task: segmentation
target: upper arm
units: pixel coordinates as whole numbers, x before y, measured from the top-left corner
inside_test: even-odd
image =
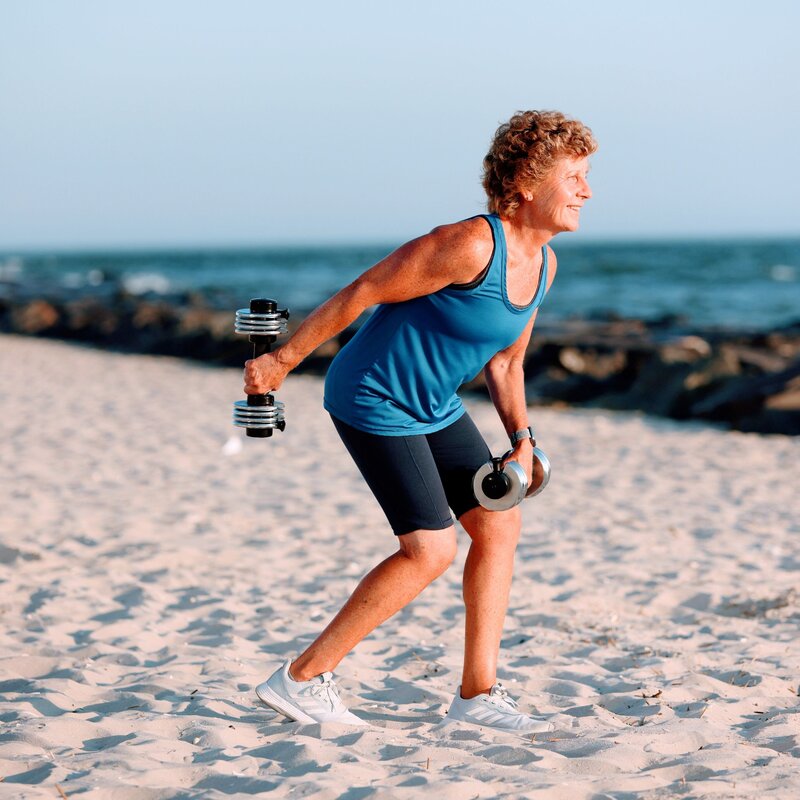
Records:
[[[483,269],[490,258],[493,250],[491,231],[485,221],[479,217],[452,224],[438,227],[429,233],[403,245],[355,280],[353,286],[361,298],[365,308],[378,303],[394,303],[433,293],[450,284],[467,282]]]
[[[532,333],[538,310],[532,314],[531,318],[516,340],[509,346],[495,354],[489,361],[487,365],[489,369],[500,366],[505,367],[515,362],[521,364],[524,360],[524,356]]]

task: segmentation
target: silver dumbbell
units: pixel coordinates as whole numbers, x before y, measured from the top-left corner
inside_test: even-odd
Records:
[[[278,335],[288,332],[289,310],[278,308],[276,301],[264,298],[251,299],[249,309],[240,309],[236,311],[235,322],[235,333],[247,334],[253,346],[253,359],[269,352]],[[272,394],[247,395],[246,399],[234,402],[233,425],[245,428],[248,437],[263,438],[270,437],[275,429],[285,430],[284,404],[276,400]]]
[[[529,486],[525,469],[516,461],[509,462],[504,468],[501,463],[514,452],[510,450],[500,457],[494,457],[478,469],[473,477],[473,492],[480,505],[492,511],[502,511],[512,508],[527,498],[533,497],[542,492],[549,482],[551,473],[550,461],[541,449],[534,445],[532,457],[533,461],[532,480]]]

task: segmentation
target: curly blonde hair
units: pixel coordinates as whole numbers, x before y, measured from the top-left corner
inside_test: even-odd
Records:
[[[520,203],[520,196],[523,191],[533,189],[551,169],[557,159],[564,156],[579,158],[590,155],[597,150],[597,144],[591,130],[578,120],[571,119],[556,111],[532,111],[519,111],[497,129],[489,151],[483,161],[483,185],[488,197],[488,211],[512,218]]]

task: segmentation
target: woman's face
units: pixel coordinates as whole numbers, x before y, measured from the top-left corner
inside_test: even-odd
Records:
[[[580,210],[585,202],[592,196],[587,177],[590,168],[588,156],[579,158],[563,157],[557,160],[552,169],[536,188],[527,193],[523,193],[531,212],[536,225],[551,230],[553,234],[564,231],[576,231],[579,226]]]

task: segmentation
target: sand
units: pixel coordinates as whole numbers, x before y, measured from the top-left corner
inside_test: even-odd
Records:
[[[288,430],[266,441],[247,439],[229,424],[231,404],[241,396],[240,370],[214,369],[164,358],[111,354],[61,343],[0,336],[0,487],[0,798],[223,798],[253,796],[336,798],[470,798],[786,798],[800,795],[800,755],[798,599],[800,510],[797,493],[800,441],[593,410],[531,409],[531,419],[554,468],[550,487],[526,504],[498,676],[524,709],[552,716],[554,734],[529,738],[440,723],[460,678],[463,626],[460,580],[469,540],[461,529],[457,562],[418,598],[359,645],[341,664],[336,678],[349,707],[372,724],[369,730],[291,723],[260,704],[251,690],[282,658],[298,653],[335,613],[363,574],[397,547],[393,536],[321,407],[320,379],[291,375],[279,394],[287,408]],[[501,425],[489,402],[473,399],[466,403],[496,453],[504,450]]]

